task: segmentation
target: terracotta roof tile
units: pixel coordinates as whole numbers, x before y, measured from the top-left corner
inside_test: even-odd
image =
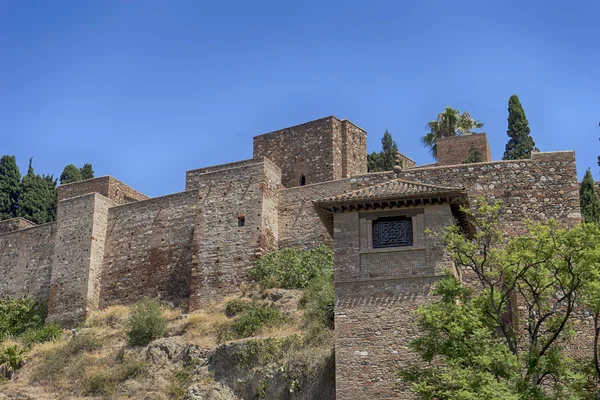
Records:
[[[403,180],[399,179],[394,180],[378,184],[316,201],[317,204],[338,203],[342,203],[365,200],[379,200],[426,195],[443,194],[453,192],[458,192],[465,189],[457,187],[449,187],[439,186]]]

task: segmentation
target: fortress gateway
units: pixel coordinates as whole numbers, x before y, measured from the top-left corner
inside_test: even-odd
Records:
[[[59,186],[57,222],[37,226],[20,218],[0,222],[0,296],[25,294],[49,303],[49,318],[70,324],[85,317],[89,310],[116,304],[130,304],[147,295],[195,310],[236,291],[257,259],[267,252],[294,246],[309,248],[326,243],[334,246],[336,302],[336,395],[338,399],[378,399],[411,398],[395,380],[396,369],[414,359],[407,344],[417,333],[412,311],[428,301],[429,289],[449,262],[439,241],[424,231],[465,221],[458,208],[477,195],[505,201],[504,229],[512,235],[521,232],[526,219],[541,221],[554,217],[567,227],[580,221],[578,186],[574,151],[534,153],[529,160],[492,161],[485,133],[438,140],[438,164],[417,167],[411,159],[399,154],[400,165],[393,172],[367,173],[366,132],[349,121],[330,117],[254,137],[253,159],[187,171],[185,191],[152,199],[109,176]],[[480,150],[484,162],[462,165],[472,147]],[[590,328],[582,323],[577,329]],[[579,339],[588,336],[580,331]]]

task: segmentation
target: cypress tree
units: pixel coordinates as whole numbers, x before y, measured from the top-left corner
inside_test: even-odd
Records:
[[[473,145],[470,150],[467,158],[463,163],[463,164],[472,163],[477,163],[482,161],[482,155],[480,151],[476,148]]]
[[[64,169],[60,177],[60,183],[63,184],[75,182],[83,180],[82,174],[79,168],[72,164],[68,164]]]
[[[50,197],[48,184],[44,178],[39,175],[35,174],[32,165],[32,159],[30,159],[28,173],[22,178],[21,187],[19,198],[18,216],[25,218],[37,224],[42,224],[47,222],[48,218],[48,202]]]
[[[15,156],[4,155],[0,159],[0,220],[10,219],[16,217],[18,203],[19,191],[21,176],[19,169],[17,165]]]
[[[528,121],[525,115],[523,108],[517,95],[512,95],[509,100],[508,105],[508,128],[507,133],[510,138],[506,146],[503,160],[529,159],[531,157],[531,153],[535,148],[535,143],[533,139],[530,135],[530,129],[528,125]]]
[[[83,180],[90,179],[94,178],[94,170],[92,169],[92,165],[88,163],[87,163],[83,165],[83,166],[80,170],[82,177]]]
[[[390,132],[386,130],[381,140],[382,146],[382,151],[378,153],[377,152],[373,152],[367,156],[368,170],[370,172],[380,172],[393,170],[396,160],[398,150],[396,142],[394,141]]]
[[[600,223],[600,201],[590,169],[588,169],[581,183],[580,190],[580,201],[581,213],[584,221],[587,222]]]
[[[48,187],[48,197],[46,202],[47,204],[47,217],[46,222],[52,222],[56,220],[57,200],[57,196],[58,192],[57,187],[57,180],[53,178],[53,175],[43,175],[42,178],[46,183]]]

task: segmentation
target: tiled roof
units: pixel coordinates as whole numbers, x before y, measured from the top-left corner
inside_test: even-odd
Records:
[[[335,196],[322,199],[314,202],[318,204],[341,203],[346,203],[355,201],[370,200],[385,200],[406,197],[413,197],[423,195],[429,196],[431,195],[453,193],[464,191],[464,189],[456,187],[446,187],[420,183],[397,179],[367,187]]]

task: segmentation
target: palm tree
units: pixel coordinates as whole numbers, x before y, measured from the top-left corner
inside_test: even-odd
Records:
[[[425,146],[430,148],[430,152],[437,160],[437,149],[436,142],[438,138],[460,135],[466,135],[475,133],[473,129],[478,129],[483,127],[483,123],[473,119],[468,112],[460,113],[460,110],[448,106],[440,113],[439,113],[436,120],[428,122],[427,125],[431,131],[421,138],[421,141]]]

